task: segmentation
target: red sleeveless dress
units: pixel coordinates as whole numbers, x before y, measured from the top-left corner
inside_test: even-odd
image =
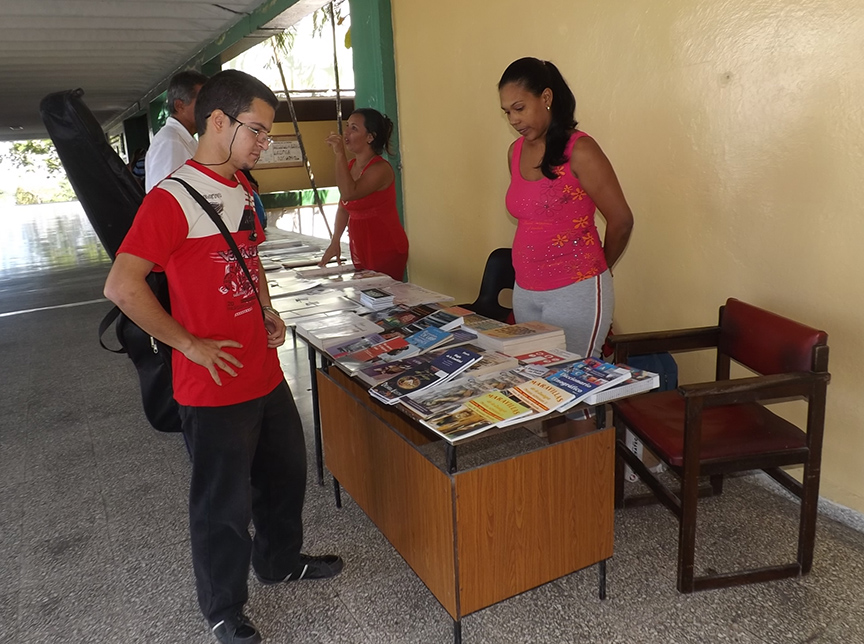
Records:
[[[387,188],[372,193],[363,198],[351,201],[341,201],[341,205],[349,214],[348,227],[351,258],[356,267],[384,273],[399,281],[403,279],[408,257],[408,239],[400,222],[396,205],[395,180]],[[376,162],[390,163],[380,156],[374,156],[364,170]],[[349,171],[354,166],[356,159],[349,161]]]

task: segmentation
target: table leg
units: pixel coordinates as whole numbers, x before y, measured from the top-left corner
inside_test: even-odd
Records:
[[[448,443],[446,450],[446,454],[447,468],[449,473],[452,474],[456,473],[457,469],[456,450],[456,446]]]
[[[601,404],[595,407],[595,412],[596,426],[598,430],[605,428],[606,422],[606,404]]]
[[[607,560],[604,559],[599,562],[598,561],[599,584],[599,600],[606,600],[606,577],[607,567],[606,569]]]
[[[462,644],[461,620],[454,620],[454,644]]]
[[[341,509],[342,507],[341,492],[341,488],[339,483],[337,479],[333,476],[333,481],[334,495],[336,507]]]
[[[317,377],[317,354],[313,347],[307,344],[308,352],[312,397],[313,417],[313,432],[315,445],[317,481],[319,485],[323,485],[323,453],[318,392]]]

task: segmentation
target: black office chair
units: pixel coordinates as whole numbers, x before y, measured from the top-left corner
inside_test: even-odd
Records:
[[[512,263],[512,252],[510,248],[498,248],[492,252],[487,260],[478,297],[473,303],[461,305],[483,316],[504,322],[509,320],[513,309],[502,306],[499,302],[500,291],[513,288],[515,283],[515,273]]]

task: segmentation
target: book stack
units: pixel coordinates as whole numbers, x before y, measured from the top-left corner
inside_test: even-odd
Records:
[[[362,306],[373,311],[379,311],[392,308],[394,303],[394,296],[390,293],[378,288],[369,288],[360,291],[360,296],[359,301]]]
[[[310,318],[298,321],[296,325],[299,334],[315,347],[325,350],[329,347],[343,344],[351,340],[372,334],[381,331],[379,327],[365,318],[352,312],[341,312],[335,315]]]
[[[533,321],[484,330],[477,330],[477,345],[487,350],[496,351],[513,356],[526,354],[542,350],[550,351],[567,348],[563,329],[538,321]]]

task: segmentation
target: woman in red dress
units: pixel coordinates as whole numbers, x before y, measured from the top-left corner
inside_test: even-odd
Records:
[[[347,121],[344,136],[333,133],[326,140],[335,153],[336,181],[340,191],[340,200],[332,239],[319,264],[323,266],[334,258],[340,261],[341,248],[340,239],[346,227],[349,233],[349,245],[352,261],[358,269],[367,269],[384,273],[399,281],[403,280],[408,256],[408,240],[400,222],[396,206],[395,175],[391,165],[381,155],[386,148],[389,152],[389,142],[393,127],[392,120],[373,109],[363,108],[354,111]],[[346,150],[355,156],[351,161],[347,161]]]

